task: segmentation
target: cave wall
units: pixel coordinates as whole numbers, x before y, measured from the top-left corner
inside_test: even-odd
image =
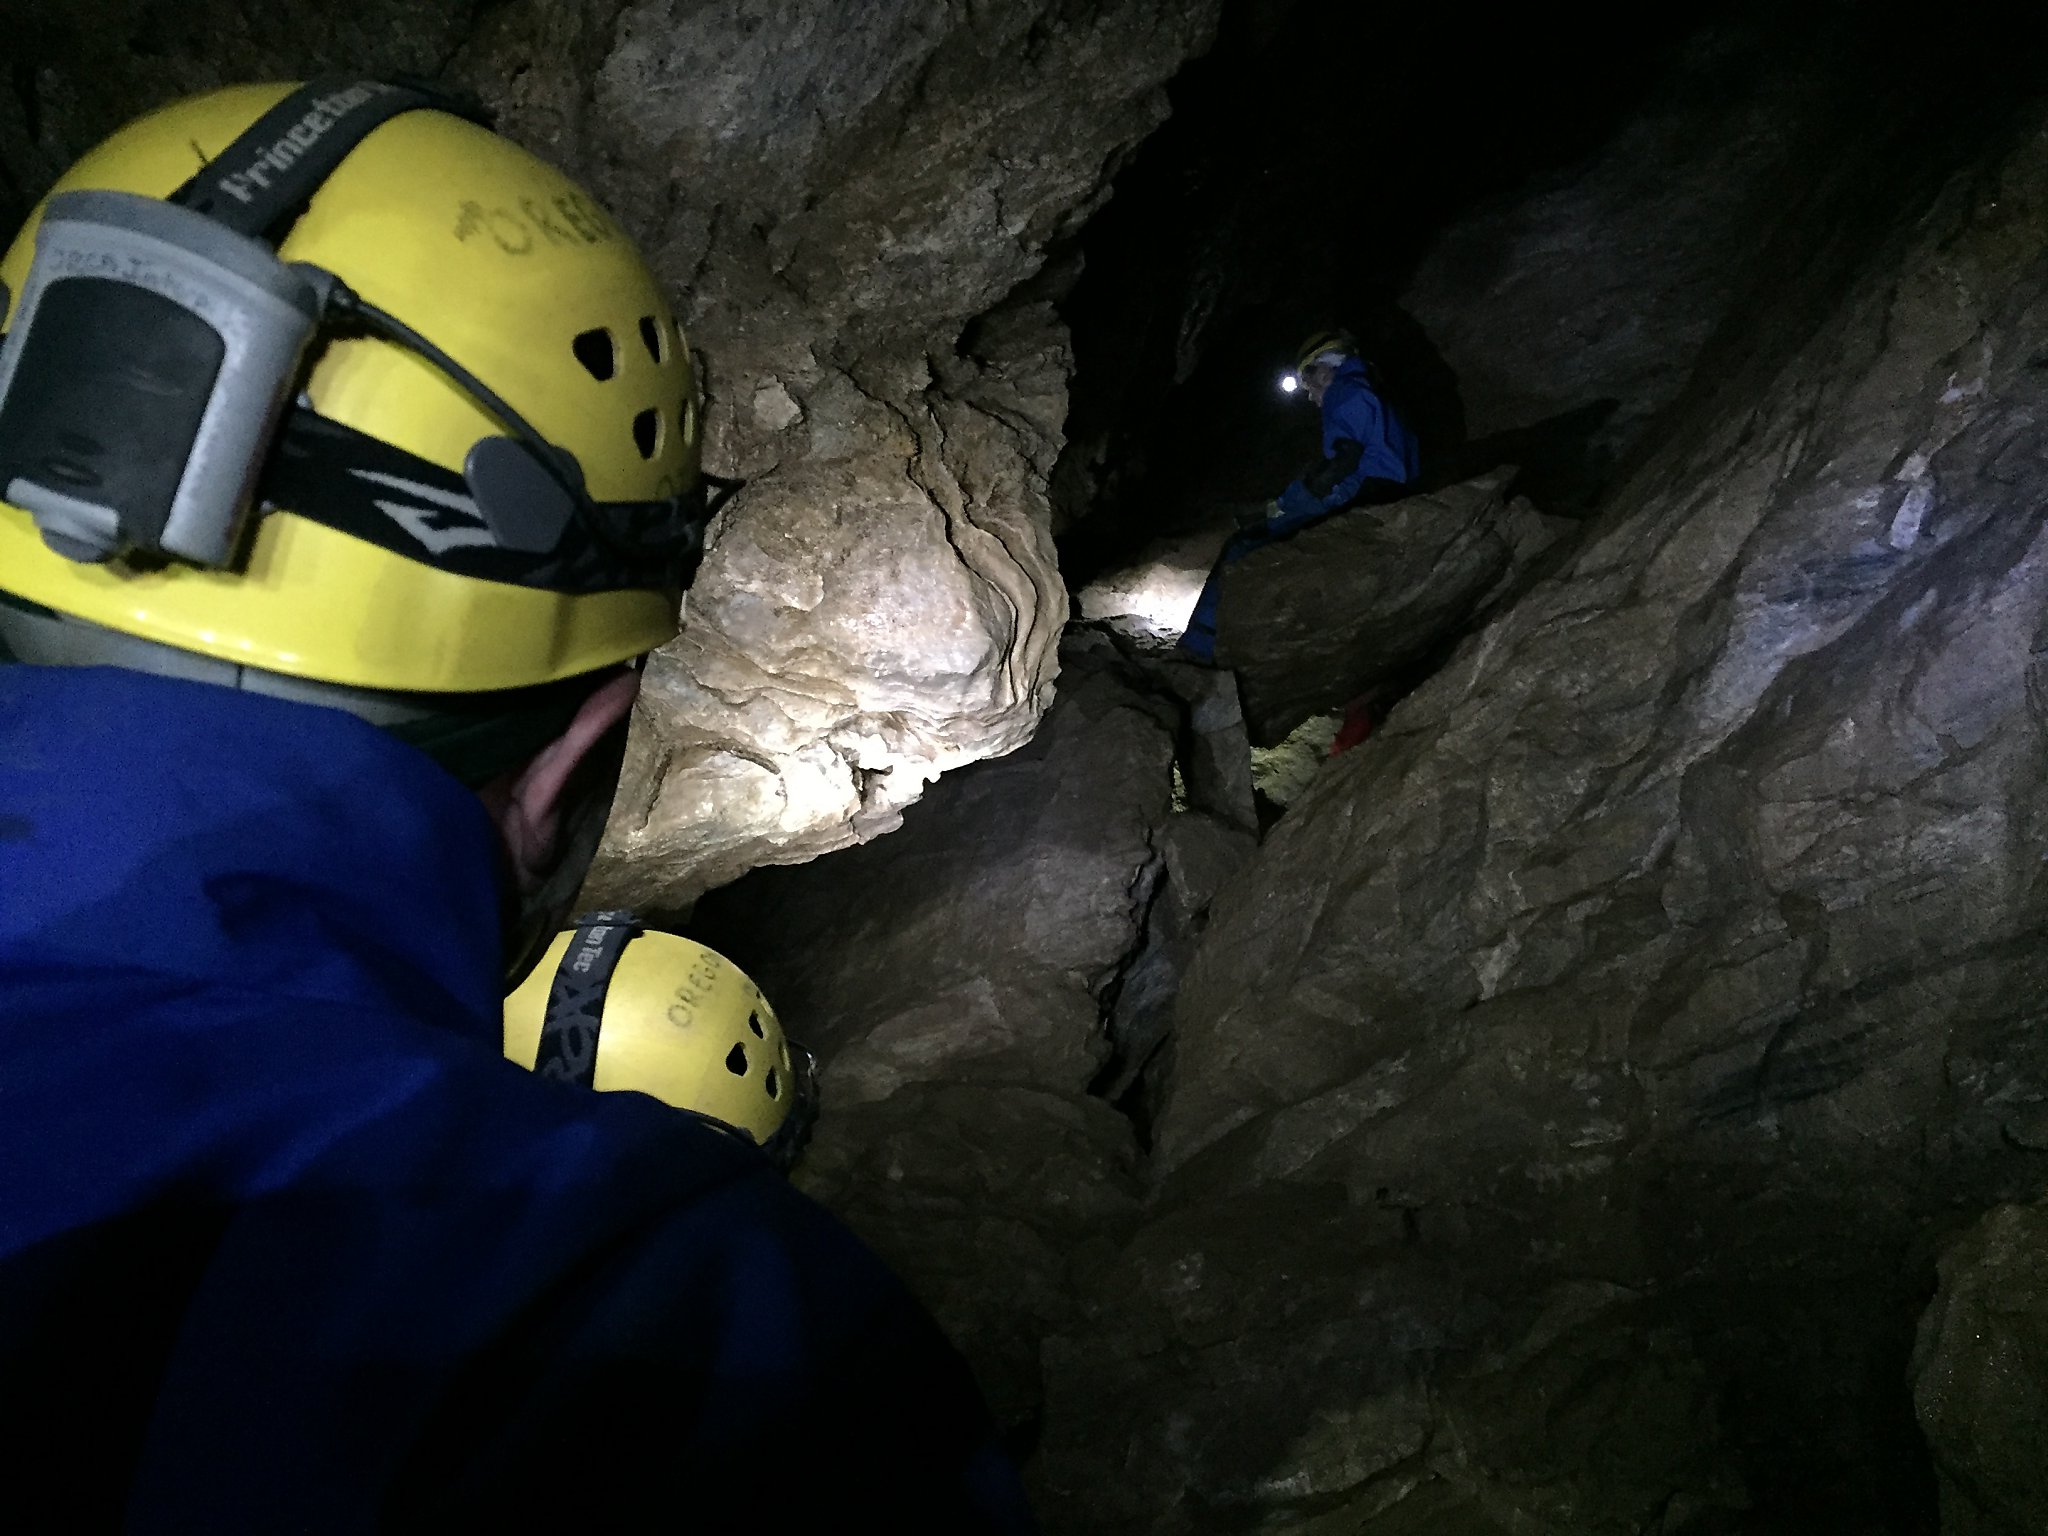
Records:
[[[1209,39],[1221,0],[1030,0],[764,4],[762,0],[439,0],[329,7],[121,0],[92,9],[29,3],[13,19],[8,93],[0,93],[0,196],[18,211],[82,149],[141,108],[222,81],[362,68],[436,75],[475,90],[506,131],[582,177],[651,255],[705,364],[707,467],[749,481],[718,524],[679,639],[651,661],[626,781],[588,899],[673,907],[757,864],[800,860],[887,830],[937,773],[1024,742],[1049,701],[1066,601],[1051,545],[1047,484],[1061,440],[1070,357],[1065,327],[1033,282],[1059,290],[1045,256],[1102,202],[1121,157],[1165,116],[1164,82]]]
[[[1058,1078],[1001,1082],[973,1057],[1012,1038],[984,1003],[927,1009],[913,980],[923,885],[880,879],[857,917],[832,860],[743,883],[754,962],[844,1039],[909,1042],[949,1080],[883,1083],[861,1056],[815,1181],[949,1317],[1019,1434],[1048,1527],[1069,1532],[1695,1533],[1923,1532],[1964,1504],[2028,1509],[2038,1426],[2004,1417],[2033,1401],[2027,1318],[1986,1306],[1997,1281],[1959,1281],[1913,1343],[1944,1245],[1989,1206],[2048,1188],[2048,887],[2042,883],[2048,564],[2038,358],[2048,355],[2048,110],[1987,89],[1983,32],[1977,58],[1902,34],[1925,68],[1867,74],[1867,53],[1813,61],[1830,85],[1771,96],[1788,116],[1748,124],[1789,180],[1744,201],[1737,268],[1712,275],[1723,311],[1659,366],[1656,440],[1620,477],[1567,562],[1490,620],[1368,740],[1326,765],[1208,910],[1152,1082],[1164,1112],[1132,1116],[1140,1150],[1074,1096],[1074,1043],[1108,1049],[1116,1006],[1093,1022],[1065,980]],[[998,879],[966,860],[948,875],[992,896],[1021,868],[1058,868],[1093,901],[1145,889],[1149,858],[1123,840],[1023,839],[1037,799],[972,788],[1018,760],[974,766],[908,820],[978,804],[973,848],[1020,836]],[[1483,212],[1512,244],[1592,203],[1651,235],[1657,177],[1593,154],[1590,190],[1543,179]],[[1012,976],[1043,928],[998,895],[944,945],[946,975]],[[1621,140],[1704,167],[1714,147],[1672,135],[1657,92]],[[845,980],[889,942],[902,907],[913,952],[883,995]],[[1536,282],[1523,336],[1571,294],[1562,260]],[[773,955],[791,931],[817,948],[794,962]]]
[[[1067,304],[1081,346],[1069,437],[1055,480],[1056,524],[1077,579],[1200,516],[1205,504],[1271,498],[1311,450],[1313,412],[1273,388],[1302,336],[1338,323],[1358,333],[1422,438],[1429,477],[1445,482],[1513,461],[1541,474],[1539,500],[1588,499],[1613,456],[1673,392],[1740,281],[1749,243],[1741,215],[1768,186],[1800,124],[1786,101],[1817,74],[1813,50],[1789,46],[1780,60],[1756,34],[1803,30],[1788,18],[1753,26],[1728,4],[1701,1],[1620,15],[1581,9],[1486,13],[1319,4],[1227,7],[1220,44],[1173,83],[1176,116],[1146,143],[1082,243],[1089,265]],[[1468,438],[1496,439],[1497,457],[1464,455]]]
[[[1064,1454],[1093,1469],[1170,1457],[1173,1476],[1250,1520],[1346,1509],[1469,1507],[1513,1506],[1548,1529],[1634,1529],[1660,1504],[1757,1513],[1742,1529],[1913,1529],[1932,1497],[1903,1382],[1912,1329],[1941,1235],[1994,1201],[2038,1194],[2048,1177],[2047,706],[2048,547],[2040,360],[2048,354],[2048,115],[2036,104],[1962,157],[1921,120],[1844,146],[1798,215],[1833,256],[1801,259],[1677,438],[1620,489],[1567,568],[1507,610],[1295,804],[1215,912],[1179,998],[1173,1092],[1158,1128],[1163,1212],[1104,1285],[1107,1354],[1130,1363],[1106,1405],[1085,1384],[1082,1344],[1048,1397],[1089,1401]],[[1246,1346],[1284,1305],[1276,1270],[1321,1289],[1297,1315],[1377,1373],[1303,1386]],[[1615,1466],[1592,1470],[1518,1464],[1544,1416],[1608,1414]],[[1576,1363],[1529,1423],[1502,1401],[1474,1420],[1457,1403],[1489,1371],[1540,1358]],[[1705,1462],[1666,1458],[1632,1428],[1638,1390],[1720,1450]],[[1223,1434],[1189,1440],[1182,1368],[1196,1373],[1220,1417],[1267,1423],[1256,1459]],[[1662,1338],[1671,1353],[1648,1377],[1589,1399],[1593,1370]],[[1344,1417],[1411,1427],[1346,1464],[1328,1437]],[[1374,1275],[1411,1315],[1404,1340],[1353,1310]],[[1238,1278],[1185,1295],[1178,1279],[1207,1262]],[[1395,1358],[1443,1388],[1418,1405]],[[1263,1252],[1267,1279],[1232,1270],[1237,1250]],[[1931,199],[1921,168],[1948,167]]]

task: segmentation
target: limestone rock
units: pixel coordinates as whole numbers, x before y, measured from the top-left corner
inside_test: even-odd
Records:
[[[1237,671],[1251,738],[1262,747],[1274,746],[1310,716],[1335,709],[1443,646],[1483,609],[1516,587],[1533,562],[1572,526],[1504,493],[1515,472],[1504,468],[1477,479],[1382,506],[1344,512],[1224,567],[1217,613],[1217,663]]]
[[[1402,301],[1457,384],[1468,450],[1523,462],[1544,505],[1580,500],[1604,483],[1684,389],[1708,344],[1743,299],[1765,251],[1752,233],[1770,221],[1770,204],[1820,160],[1809,138],[1825,118],[1829,83],[1807,50],[1840,49],[1840,43],[1799,37],[1799,25],[1730,18],[1692,38],[1647,104],[1587,159],[1511,196],[1491,197],[1441,232],[1417,265]]]
[[[1436,1351],[1486,1322],[1454,1275],[1430,1263],[1401,1263],[1399,1214],[1353,1211],[1339,1189],[1280,1188],[1154,1219],[1115,1256],[1087,1268],[1091,1305],[1083,1327],[1046,1343],[1046,1433],[1033,1488],[1049,1527],[1066,1532],[1181,1533],[1291,1527],[1287,1521],[1343,1505],[1352,1517],[1397,1500],[1413,1485],[1433,1416],[1418,1367]]]
[[[1090,1088],[1121,1057],[1117,1024],[1153,986],[1170,993],[1213,892],[1248,850],[1249,834],[1171,807],[1171,771],[1184,705],[1101,636],[1069,640],[1060,695],[1036,736],[1018,751],[944,777],[890,837],[794,868],[764,868],[701,903],[691,931],[742,965],[764,988],[790,1032],[820,1055],[824,1110],[799,1182],[841,1213],[895,1265],[964,1348],[1005,1423],[1027,1425],[1039,1411],[1038,1340],[1073,1326],[1081,1288],[1073,1267],[1135,1221],[1139,1190],[1134,1126]]]
[[[1154,541],[1133,559],[1088,580],[1076,595],[1077,614],[1084,620],[1105,624],[1141,642],[1170,649],[1185,630],[1208,575],[1234,524],[1219,519],[1211,526]]]
[[[1145,925],[1119,976],[1107,1020],[1111,1057],[1096,1079],[1093,1090],[1130,1112],[1142,1129],[1149,1130],[1162,1085],[1170,1077],[1172,1018],[1179,985],[1218,894],[1248,860],[1257,842],[1251,830],[1198,813],[1181,813],[1168,817],[1154,836],[1155,861],[1140,876],[1145,886]]]
[[[798,862],[886,831],[936,775],[1023,742],[1048,703],[1066,602],[1051,544],[1047,480],[1060,447],[1071,363],[1063,322],[1030,288],[1048,252],[1107,197],[1110,170],[1165,116],[1164,82],[1210,39],[1221,0],[1169,5],[1153,0],[1003,0],[966,9],[942,0],[848,7],[833,0],[600,3],[582,9],[518,0],[491,13],[457,68],[504,109],[508,126],[584,167],[683,294],[692,343],[706,353],[708,462],[751,482],[727,514],[686,610],[685,634],[652,667],[641,745],[586,899],[676,906],[758,864]]]
[[[1252,772],[1252,754],[1236,678],[1229,673],[1184,662],[1147,658],[1144,664],[1147,677],[1171,690],[1187,708],[1177,764],[1187,807],[1232,826],[1256,832],[1258,824]]]
[[[1119,1254],[1083,1266],[1096,1301],[1081,1330],[1047,1343],[1047,1441],[1036,1475],[1049,1524],[1073,1532],[1456,1532],[1463,1536],[1632,1536],[1642,1531],[1730,1530],[1747,1492],[1716,1443],[1719,1387],[1661,1303],[1611,1286],[1576,1282],[1510,1301],[1414,1232],[1408,1211],[1324,1186],[1285,1185],[1153,1217]]]
[[[594,873],[588,901],[684,908],[702,892],[763,863],[794,863],[895,828],[901,812],[942,771],[1021,745],[1048,702],[1065,599],[1035,500],[1044,478],[1027,457],[1033,443],[975,405],[929,393],[915,411],[888,408],[848,385],[812,407],[850,440],[768,479],[730,512],[687,604],[684,633],[649,663],[643,697],[641,753],[621,789],[606,859]]]
[[[2016,1536],[2048,1529],[2048,1455],[2044,1455],[2043,1430],[2048,1424],[2048,1204],[1996,1208],[1948,1250],[1939,1263],[1941,1288],[1921,1321],[1912,1369],[1915,1405],[1941,1475],[1942,1536]]]

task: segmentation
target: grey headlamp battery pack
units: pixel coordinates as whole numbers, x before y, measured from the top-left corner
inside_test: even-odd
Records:
[[[30,513],[51,549],[73,560],[100,561],[135,552],[167,555],[213,568],[230,565],[254,498],[262,462],[321,319],[322,289],[263,244],[193,210],[134,194],[82,190],[52,197],[37,234],[35,259],[0,356],[0,498]]]

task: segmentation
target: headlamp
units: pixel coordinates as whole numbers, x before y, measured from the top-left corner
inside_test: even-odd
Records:
[[[1287,373],[1281,377],[1279,387],[1284,394],[1293,394],[1301,388],[1301,381],[1296,373]]]

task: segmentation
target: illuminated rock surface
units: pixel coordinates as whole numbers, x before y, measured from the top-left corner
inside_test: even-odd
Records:
[[[687,297],[691,341],[707,355],[709,466],[750,481],[725,518],[689,605],[684,636],[654,659],[634,761],[589,898],[674,907],[758,864],[795,862],[884,832],[939,772],[1019,746],[1048,704],[1067,596],[1054,567],[1046,486],[1062,437],[1069,358],[1063,322],[1022,288],[1103,198],[1114,162],[1165,116],[1164,81],[1208,40],[1218,5],[1109,0],[1077,7],[1018,0],[967,8],[941,0],[688,5],[659,1],[585,11],[528,2],[494,13],[459,67],[507,109],[507,126],[583,166]]]

